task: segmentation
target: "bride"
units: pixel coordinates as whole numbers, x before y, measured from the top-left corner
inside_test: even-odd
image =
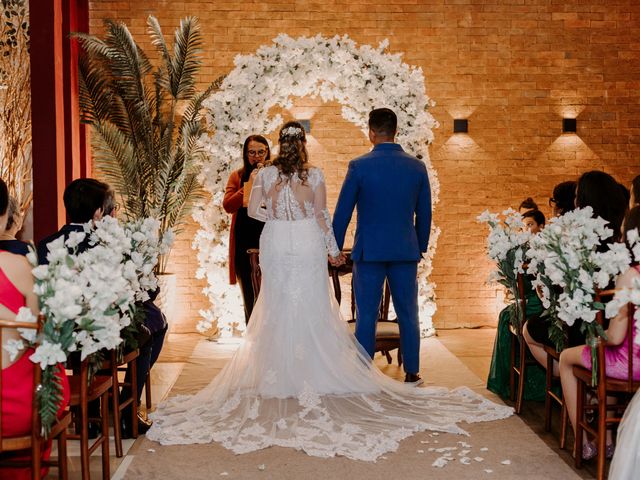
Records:
[[[280,131],[278,156],[271,165],[258,171],[253,183],[248,209],[249,216],[266,222],[260,241],[261,289],[242,344],[229,362],[207,387],[192,396],[176,396],[161,404],[152,416],[154,423],[146,436],[164,445],[218,442],[238,454],[275,446],[291,447],[319,457],[345,456],[352,459],[374,461],[381,455],[398,448],[399,441],[419,431],[429,430],[462,434],[466,433],[457,423],[495,420],[511,416],[512,408],[495,404],[466,388],[449,391],[441,387],[419,388],[390,379],[380,372],[351,333],[330,290],[327,269],[327,251],[332,262],[339,263],[342,258],[334,237],[326,201],[326,189],[322,170],[309,165],[304,130],[298,122],[288,122]]]

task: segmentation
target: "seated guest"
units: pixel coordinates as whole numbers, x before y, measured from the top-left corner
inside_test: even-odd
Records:
[[[26,435],[32,430],[32,404],[34,388],[33,380],[34,368],[41,368],[28,359],[34,351],[30,349],[19,352],[17,358],[11,359],[9,354],[2,347],[2,378],[0,390],[2,397],[0,417],[2,424],[2,433],[5,438]],[[38,312],[38,300],[33,290],[34,282],[30,266],[25,257],[6,252],[0,252],[0,318],[14,320],[20,308],[25,306],[31,309],[34,314]],[[0,229],[4,230],[8,216],[8,193],[6,183],[0,179]],[[0,478],[28,480],[32,478],[30,468],[12,468],[0,468]],[[62,399],[59,410],[61,414],[69,401],[69,386],[63,366],[59,365],[57,374],[62,388]],[[2,328],[2,340],[20,340],[18,331],[14,329]],[[51,442],[47,441],[44,449],[43,458],[48,460],[51,450]],[[28,460],[30,456],[8,454],[12,461]],[[46,477],[46,468],[41,474]]]
[[[487,389],[507,399],[510,395],[510,373],[511,335],[509,330],[510,318],[514,314],[513,305],[504,308],[500,313],[487,384]],[[544,369],[536,365],[532,365],[528,370],[525,379],[524,400],[543,401],[545,397],[545,390],[546,382]],[[524,278],[525,302],[525,317],[529,319],[539,317],[544,310],[540,299],[531,285],[532,278],[526,274]],[[523,220],[526,228],[534,234],[538,233],[545,225],[545,217],[538,209],[526,211],[523,215]]]
[[[538,206],[534,200],[530,197],[529,197],[524,200],[521,203],[518,210],[520,214],[523,214],[531,210],[538,210]]]
[[[66,187],[63,195],[63,199],[67,216],[69,222],[65,225],[57,232],[39,242],[37,249],[39,264],[48,264],[47,255],[47,245],[54,240],[63,235],[66,239],[72,231],[83,231],[83,224],[92,220],[96,221],[101,219],[104,213],[104,209],[105,201],[109,195],[113,195],[112,191],[108,185],[95,179],[89,178],[75,179]],[[79,247],[80,251],[86,248],[82,243]]]
[[[64,190],[63,199],[67,216],[69,222],[57,232],[39,242],[37,248],[38,260],[40,264],[48,264],[47,256],[48,252],[47,245],[61,236],[66,239],[72,231],[83,231],[83,225],[88,222],[100,220],[103,216],[106,201],[113,193],[107,184],[91,178],[83,178],[72,181]],[[88,409],[90,418],[100,418],[100,400],[96,400],[89,403]],[[72,354],[68,362],[69,367],[75,370],[79,368],[80,356]],[[99,426],[92,422],[89,426],[89,438],[96,438],[100,432]],[[82,251],[88,249],[88,240],[78,245],[78,250]]]
[[[627,305],[621,307],[617,315],[610,322],[606,332],[605,360],[606,376],[613,378],[627,380],[629,355],[634,356],[633,369],[633,380],[640,381],[640,344],[627,338],[628,316]],[[577,380],[573,373],[573,366],[580,366],[591,370],[591,348],[585,344],[565,349],[560,356],[560,372],[563,394],[571,423],[575,432],[577,409]],[[616,288],[630,288],[634,280],[640,279],[640,265],[636,262],[624,273],[619,276],[616,282]],[[631,230],[640,228],[640,207],[635,207],[628,213],[625,223],[625,234]],[[587,441],[586,432],[583,438],[583,458],[588,459],[594,457],[597,453],[595,445]],[[611,456],[613,452],[611,430],[607,430],[607,457]],[[639,333],[634,322],[633,329],[633,334],[636,340]]]
[[[552,209],[552,214],[554,217],[563,215],[569,211],[572,211],[575,207],[575,197],[577,182],[575,181],[566,181],[555,186],[553,190],[553,195],[549,200],[549,204]]]
[[[598,251],[606,251],[609,244],[620,240],[622,223],[627,207],[628,202],[624,194],[622,186],[609,174],[599,171],[591,171],[583,174],[577,182],[575,204],[577,208],[592,207],[594,218],[600,217],[608,221],[608,226],[614,231],[614,235],[606,240],[599,246]],[[523,330],[523,334],[532,354],[539,363],[546,367],[547,355],[544,349],[545,345],[556,347],[549,337],[549,322],[539,317],[528,321]],[[565,344],[570,347],[583,344],[585,340],[584,334],[580,332],[580,321],[576,323],[567,329],[567,336]],[[558,375],[557,365],[554,361],[554,375]]]
[[[592,207],[594,218],[600,217],[608,221],[608,227],[613,229],[613,236],[606,240],[604,244],[599,248],[603,251],[607,249],[609,244],[620,241],[622,237],[622,224],[628,207],[629,199],[627,195],[626,187],[620,184],[610,175],[601,171],[591,171],[583,174],[578,181],[576,192],[576,198],[575,202],[577,208],[584,208],[588,206]]]
[[[541,211],[537,210],[529,210],[523,214],[523,221],[525,225],[525,229],[530,231],[533,234],[537,234],[544,228],[546,220],[544,215]]]
[[[29,243],[16,239],[16,234],[21,230],[23,223],[23,217],[20,211],[20,207],[18,201],[12,196],[9,197],[7,224],[4,233],[0,234],[0,249],[14,254],[25,255],[29,252]]]

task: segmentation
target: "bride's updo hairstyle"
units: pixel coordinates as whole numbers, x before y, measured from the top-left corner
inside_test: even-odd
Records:
[[[304,183],[308,176],[308,153],[306,149],[306,135],[303,127],[299,122],[291,121],[284,124],[279,133],[279,149],[278,156],[272,161],[272,165],[276,166],[284,176],[290,177],[296,172],[300,178]]]

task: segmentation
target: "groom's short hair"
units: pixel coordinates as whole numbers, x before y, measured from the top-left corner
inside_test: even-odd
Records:
[[[369,128],[377,134],[375,135],[386,137],[391,137],[395,136],[397,128],[397,116],[390,108],[379,108],[372,110],[369,114]]]

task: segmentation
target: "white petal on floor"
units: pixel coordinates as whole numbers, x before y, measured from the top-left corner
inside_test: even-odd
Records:
[[[263,471],[266,469],[266,465],[265,464],[261,464],[257,466],[258,470]]]
[[[485,459],[482,457],[474,457],[474,460],[477,462],[481,462]]]
[[[511,463],[511,461],[509,460],[505,460],[501,461],[501,464],[504,465],[510,465]]]
[[[465,465],[469,465],[471,463],[471,459],[468,457],[463,457],[459,459],[459,462]]]
[[[441,468],[447,465],[447,464],[449,460],[444,457],[440,457],[436,459],[432,464],[433,467]]]
[[[489,448],[487,447],[484,447],[480,448],[481,453],[482,452],[485,452],[489,450]]]

